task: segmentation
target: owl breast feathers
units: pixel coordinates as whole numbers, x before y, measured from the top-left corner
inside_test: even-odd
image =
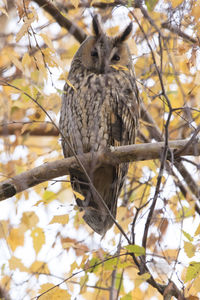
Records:
[[[96,16],[93,19],[93,24],[94,36],[89,37],[83,42],[73,58],[68,78],[70,82],[71,86],[66,82],[64,89],[60,119],[60,129],[63,135],[62,142],[63,153],[66,158],[74,154],[65,142],[68,141],[76,154],[99,151],[103,152],[108,151],[110,146],[115,146],[133,144],[135,141],[139,115],[139,101],[138,92],[133,72],[130,53],[127,45],[125,42],[132,30],[132,23],[127,27],[122,34],[114,38],[108,37],[103,32]],[[85,213],[83,217],[87,224],[95,231],[100,234],[104,234],[113,225],[113,221],[105,207],[102,203],[102,199],[107,206],[114,218],[116,217],[117,201],[121,191],[128,169],[128,164],[122,164],[114,166],[108,163],[104,164],[93,161],[86,168],[95,189],[90,186],[83,171],[74,169],[70,169],[70,178],[73,189],[84,196],[84,200],[76,199],[77,204]],[[101,197],[97,196],[96,189]]]

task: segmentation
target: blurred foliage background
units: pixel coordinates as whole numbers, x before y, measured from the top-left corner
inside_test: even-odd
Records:
[[[200,283],[199,242],[200,234],[199,157],[184,157],[168,161],[153,160],[131,163],[129,170],[129,175],[118,203],[117,220],[133,245],[127,246],[127,241],[116,226],[112,227],[102,239],[87,226],[82,219],[82,213],[78,211],[68,177],[64,177],[40,184],[1,203],[0,225],[1,281],[0,298],[13,299],[161,299],[166,296],[178,299],[198,300]],[[47,162],[62,158],[58,132],[49,119],[46,112],[58,123],[63,85],[67,77],[71,61],[80,44],[91,31],[92,16],[97,13],[108,35],[117,35],[130,21],[134,24],[132,36],[128,41],[132,56],[138,86],[143,103],[137,143],[142,143],[183,139],[190,139],[198,134],[200,122],[200,58],[199,53],[200,1],[165,0],[127,1],[104,0],[100,1],[59,0],[55,1],[41,0],[32,1],[24,0],[1,0],[0,5],[0,162],[1,181],[7,179]]]

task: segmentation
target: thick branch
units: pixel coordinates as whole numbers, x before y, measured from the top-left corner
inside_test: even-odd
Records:
[[[12,178],[7,180],[0,183],[0,200],[3,200],[13,196],[16,194],[41,183],[55,178],[69,174],[69,168],[78,168],[77,161],[74,157],[64,159],[55,161],[54,162],[46,163],[40,166],[15,176]],[[159,159],[162,152],[164,145],[163,141],[158,143],[152,143],[137,145],[133,145],[117,147],[111,147],[111,152],[105,153],[96,153],[97,160],[103,163],[110,163],[116,165],[123,162],[139,161],[144,160]],[[197,142],[189,145],[181,154],[183,156],[200,156],[200,142]],[[180,150],[187,144],[188,140],[177,140],[169,142],[170,154],[174,153],[174,158],[176,155],[176,151]],[[78,157],[84,165],[89,161],[94,159],[94,153],[88,153]]]
[[[78,42],[82,43],[85,39],[87,36],[83,30],[74,23],[68,19],[62,14],[60,12],[50,1],[44,0],[32,0],[35,2],[53,17],[57,22],[60,26],[66,28],[69,32],[69,33],[73,35]]]
[[[16,134],[17,131],[21,133],[22,135],[27,134],[34,136],[58,136],[59,134],[58,130],[50,123],[45,123],[37,126],[36,128],[24,128],[24,125],[29,124],[29,123],[20,123],[15,122],[8,124],[4,124],[0,126],[0,136],[5,136],[9,135]],[[50,127],[49,129],[49,124],[51,124]],[[30,124],[31,126],[32,122],[30,122]]]

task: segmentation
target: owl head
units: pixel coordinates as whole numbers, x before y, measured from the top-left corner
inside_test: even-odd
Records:
[[[113,72],[119,68],[116,66],[124,67],[130,70],[131,66],[131,58],[128,46],[125,42],[129,36],[132,30],[132,23],[129,24],[123,32],[119,35],[115,37],[109,37],[105,34],[100,25],[97,15],[95,15],[92,22],[94,35],[87,38],[81,45],[74,57],[72,64],[77,63],[93,73],[100,74],[105,74],[109,72]]]

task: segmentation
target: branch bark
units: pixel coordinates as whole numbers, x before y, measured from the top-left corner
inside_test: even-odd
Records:
[[[24,124],[25,125],[30,123],[30,125],[34,124],[34,122],[24,122],[26,123],[20,122],[21,123],[15,122],[11,122],[13,123],[7,123],[0,125],[0,136],[5,136],[9,135],[16,134],[16,132],[20,132],[21,135],[30,134],[28,135],[37,136],[58,136],[59,134],[58,130],[50,123],[46,123],[39,125],[35,128],[24,128]]]
[[[81,43],[84,41],[87,36],[85,32],[83,30],[70,20],[68,19],[62,14],[60,12],[50,1],[44,0],[32,0],[35,2],[53,17],[61,27],[66,28],[69,32],[69,33],[73,35],[76,40]]]
[[[16,195],[16,194],[41,183],[55,178],[69,174],[69,168],[78,168],[77,161],[74,157],[63,159],[52,162],[46,163],[40,166],[22,173],[0,183],[0,201]],[[117,147],[111,147],[111,151],[107,153],[88,153],[78,157],[84,165],[88,162],[94,159],[94,155],[96,156],[97,160],[102,163],[110,163],[116,165],[123,162],[140,161],[156,159],[160,159],[160,156],[164,147],[164,142],[157,143],[150,143]],[[176,151],[178,151],[185,147],[189,140],[176,140],[169,142],[169,153],[168,160],[171,157],[176,157]],[[183,156],[200,156],[200,142],[195,141],[193,144],[188,145],[181,154]]]

